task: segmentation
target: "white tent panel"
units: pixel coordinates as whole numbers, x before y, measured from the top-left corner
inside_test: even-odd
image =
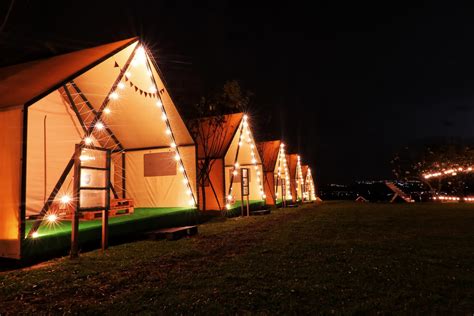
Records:
[[[251,146],[253,145],[253,150],[257,164],[261,164],[261,159],[258,152],[252,133],[249,135],[244,131],[248,129],[244,129],[242,145],[239,150],[238,157],[238,161],[240,165],[249,165],[253,164],[251,154],[252,150]],[[241,122],[237,131],[226,154],[225,158],[225,162],[226,166],[233,165],[235,160],[237,149],[240,147],[238,146],[240,139],[240,131],[242,127],[243,122]],[[250,139],[250,143],[247,142],[248,137]]]
[[[233,138],[229,148],[225,156],[225,171],[226,195],[228,195],[230,183],[232,166],[234,165],[237,149],[239,150],[237,161],[242,168],[248,168],[250,172],[250,180],[249,187],[250,191],[249,200],[260,200],[262,199],[260,186],[257,180],[257,172],[253,163],[251,152],[253,151],[255,155],[254,158],[256,161],[262,185],[263,185],[263,174],[261,161],[252,133],[248,134],[246,131],[250,129],[244,128],[242,143],[239,149],[240,131],[243,125],[243,120],[239,126],[236,133]],[[236,176],[234,176],[234,180],[238,178],[237,183],[234,181],[232,188],[232,194],[236,200],[240,200],[241,192],[240,173]],[[247,142],[249,138],[251,142]]]
[[[249,192],[249,200],[262,200],[260,192],[260,187],[257,180],[257,170],[255,170],[254,166],[244,167],[249,169],[250,173]],[[234,176],[234,182],[232,188],[232,195],[236,201],[240,201],[241,197],[241,184],[240,179],[241,175],[239,171],[238,176]],[[228,194],[229,190],[230,183],[231,177],[232,167],[225,167],[226,195]],[[262,168],[259,164],[258,170],[262,176]]]
[[[27,210],[26,210],[27,216],[39,213],[49,195],[52,191],[73,154],[75,149],[75,144],[80,142],[84,134],[75,114],[67,102],[63,99],[58,91],[54,91],[28,108],[27,154],[26,199]],[[72,179],[71,172],[60,191],[60,195],[68,192],[72,192]]]
[[[113,132],[125,148],[161,147],[170,145],[170,139],[166,132],[166,124],[162,119],[162,111],[157,105],[158,99],[144,94],[155,93],[164,88],[155,69],[150,73],[146,57],[137,53],[126,73],[129,79],[127,82],[123,76],[121,83],[121,88],[117,88],[118,100],[111,99],[107,106],[111,113],[102,115],[102,120]],[[115,81],[119,76],[133,50],[137,44],[134,43],[77,78],[75,82],[97,111],[100,108]],[[189,144],[193,143],[188,131],[168,95],[164,93],[162,102],[165,107],[166,113],[178,145]],[[158,86],[156,92],[151,75],[155,76]],[[136,52],[144,52],[138,48]],[[120,67],[115,67],[116,62]]]
[[[189,202],[193,198],[186,193],[188,189],[184,182],[184,176],[178,169],[178,165],[175,160],[173,163],[174,175],[145,176],[145,160],[144,156],[147,154],[164,153],[169,153],[174,154],[174,150],[166,149],[159,149],[140,151],[126,152],[126,187],[127,197],[134,199],[136,207],[190,207]],[[195,161],[195,151],[194,147],[180,148],[181,156],[185,162]],[[195,182],[195,174],[193,180],[191,177],[190,181]]]

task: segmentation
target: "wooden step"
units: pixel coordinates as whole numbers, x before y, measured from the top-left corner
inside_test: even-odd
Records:
[[[271,213],[271,210],[269,209],[265,209],[267,210],[259,210],[251,212],[251,215],[267,215]]]
[[[121,207],[127,206],[128,207],[132,207],[134,206],[134,202],[133,199],[111,199],[110,202],[110,208]]]
[[[183,237],[192,236],[198,234],[198,228],[195,224],[194,226],[188,226],[168,228],[161,229],[145,233],[152,239],[161,239],[165,238],[170,241],[179,239]]]

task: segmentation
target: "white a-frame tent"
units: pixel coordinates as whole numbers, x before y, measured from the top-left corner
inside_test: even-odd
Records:
[[[198,161],[200,173],[199,198],[200,210],[223,211],[230,213],[241,206],[242,197],[246,194],[250,204],[263,205],[266,196],[263,187],[263,176],[262,163],[251,129],[248,117],[242,113],[237,113],[221,116],[201,118],[192,123],[196,132],[196,139],[198,150]],[[247,176],[248,192],[242,192],[243,185],[244,172]]]
[[[0,69],[0,145],[2,149],[0,156],[0,257],[22,258],[22,244],[31,237],[41,238],[41,234],[35,232],[54,203],[69,203],[72,187],[74,162],[72,158],[77,144],[111,150],[110,181],[110,197],[132,199],[136,208],[196,207],[196,147],[166,88],[153,58],[136,37],[47,59]],[[92,191],[80,197],[81,206],[92,204],[97,197]],[[34,217],[37,221],[32,226],[28,219]]]

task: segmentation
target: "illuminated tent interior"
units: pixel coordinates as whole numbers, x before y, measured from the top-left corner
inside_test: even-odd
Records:
[[[266,197],[266,205],[277,205],[281,204],[283,195],[283,189],[286,193],[286,200],[291,200],[290,179],[288,166],[285,151],[285,145],[279,140],[261,142],[257,144],[260,155],[262,159],[264,178],[263,176],[264,190]]]
[[[133,214],[120,216],[109,220],[111,237],[116,221],[124,231],[151,228],[132,222],[135,220],[150,224],[155,216],[181,211],[190,211],[196,206],[196,147],[166,88],[153,58],[137,38],[125,40],[46,59],[0,69],[0,121],[2,128],[0,135],[1,154],[0,175],[0,257],[22,258],[28,248],[46,247],[39,241],[58,233],[67,234],[71,223],[56,217],[53,223],[49,223],[51,209],[56,206],[70,203],[73,177],[72,158],[77,143],[111,150],[110,182],[112,199],[132,199],[135,209]],[[81,207],[99,198],[93,191],[80,196]],[[81,221],[80,230],[91,229],[101,225],[99,220],[87,222]],[[91,174],[81,174],[81,186],[85,175],[88,181],[106,182],[91,171]],[[95,159],[84,150],[80,160]],[[39,221],[39,230],[34,228]]]
[[[265,198],[262,179],[262,162],[253,137],[248,116],[241,113],[200,119],[190,124],[200,131],[195,135],[198,151],[198,170],[208,170],[204,173],[200,172],[207,178],[198,185],[199,195],[199,209],[209,211],[226,211],[229,215],[234,210],[240,209],[241,201],[241,171],[243,167],[249,169],[249,202],[255,207],[262,205]]]

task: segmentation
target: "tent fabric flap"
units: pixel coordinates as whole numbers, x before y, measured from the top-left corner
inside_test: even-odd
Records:
[[[2,126],[0,133],[0,145],[2,149],[0,152],[0,177],[2,180],[0,183],[0,199],[2,203],[0,210],[0,256],[19,259],[21,255],[21,239],[20,232],[21,220],[20,215],[21,193],[21,169],[23,114],[22,109],[12,109],[5,111],[0,111],[0,126]]]

